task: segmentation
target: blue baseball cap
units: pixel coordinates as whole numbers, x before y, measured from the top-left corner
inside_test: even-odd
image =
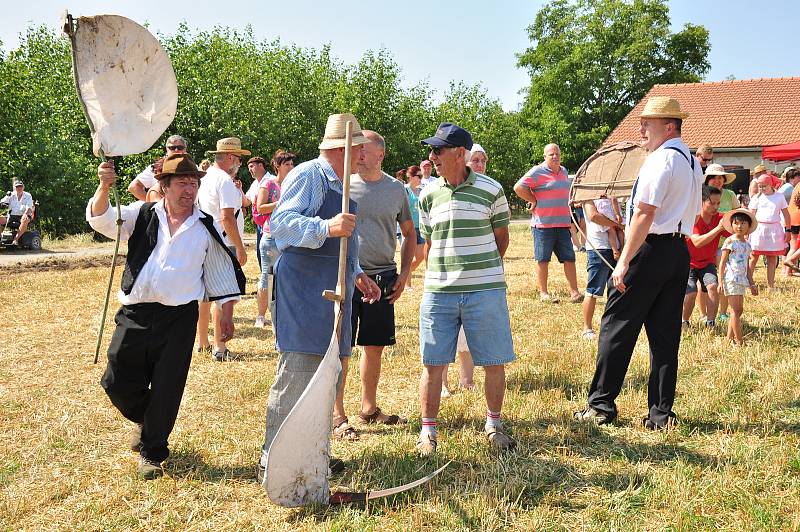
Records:
[[[448,122],[440,123],[434,136],[428,138],[421,141],[422,145],[428,145],[436,147],[448,146],[461,147],[471,150],[473,143],[472,137],[469,132],[459,126]]]

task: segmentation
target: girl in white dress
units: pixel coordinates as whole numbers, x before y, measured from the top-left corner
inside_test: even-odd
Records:
[[[754,232],[750,235],[750,243],[753,249],[753,253],[750,259],[750,271],[754,271],[759,256],[767,256],[767,279],[769,288],[773,290],[778,257],[783,255],[790,236],[790,217],[787,203],[783,194],[776,191],[776,185],[780,185],[780,180],[772,174],[766,173],[758,178],[758,193],[750,200],[749,209],[755,214],[758,225]],[[784,222],[780,221],[782,214]]]

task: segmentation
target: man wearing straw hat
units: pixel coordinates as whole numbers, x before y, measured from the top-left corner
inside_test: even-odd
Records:
[[[257,471],[259,482],[263,484],[268,451],[277,431],[308,385],[330,344],[335,319],[333,302],[323,299],[322,292],[337,285],[340,237],[348,237],[345,302],[352,301],[355,285],[364,295],[364,301],[376,302],[381,296],[380,287],[362,271],[358,262],[358,241],[355,230],[357,205],[351,200],[349,213],[341,213],[343,188],[346,122],[353,122],[352,149],[350,155],[352,169],[361,155],[361,146],[369,141],[363,134],[359,123],[351,113],[329,115],[324,137],[319,147],[319,157],[296,166],[283,181],[281,198],[270,220],[270,232],[282,254],[275,265],[275,288],[276,310],[274,320],[279,357],[275,380],[270,390],[267,405],[265,439]],[[339,346],[343,378],[351,351],[351,305],[345,303]],[[331,469],[335,471],[344,467],[343,462],[331,459]]]
[[[667,428],[675,423],[676,417],[672,409],[675,394],[681,326],[681,311],[689,270],[689,255],[686,242],[701,206],[702,175],[700,165],[680,137],[682,122],[689,114],[681,111],[679,101],[668,97],[653,97],[648,100],[640,117],[641,145],[650,152],[633,187],[628,214],[629,225],[624,246],[611,278],[613,284],[601,322],[595,375],[591,383],[587,408],[575,413],[575,419],[582,422],[611,423],[617,416],[615,399],[619,395],[641,327],[646,329],[650,348],[651,366],[648,388],[648,411],[641,424],[652,430]]]
[[[164,474],[160,464],[169,455],[168,438],[176,419],[191,360],[198,313],[198,301],[205,297],[221,305],[221,335],[228,340],[234,335],[233,304],[245,290],[245,278],[235,257],[230,253],[210,218],[194,205],[203,172],[199,170],[186,153],[168,155],[157,178],[163,187],[164,198],[155,204],[138,202],[122,207],[121,239],[128,240],[128,249],[119,298],[122,305],[116,316],[116,326],[108,351],[108,363],[101,384],[114,405],[125,417],[136,424],[129,447],[140,455],[139,474],[143,479],[152,479]],[[112,162],[103,162],[98,169],[99,185],[86,210],[86,219],[94,229],[110,237],[116,234],[116,215],[109,203],[108,194],[117,177]]]
[[[214,156],[214,163],[208,170],[198,192],[197,199],[200,208],[213,218],[217,229],[242,266],[247,262],[247,256],[242,237],[244,212],[242,212],[243,194],[240,188],[232,180],[241,165],[241,156],[250,155],[250,151],[242,149],[240,138],[230,137],[219,140],[214,151],[210,151]],[[200,302],[200,318],[198,322],[198,352],[211,355],[213,360],[221,362],[234,360],[238,357],[227,348],[227,341],[220,336],[220,314],[217,306],[212,313],[214,324],[214,341],[213,352],[208,343],[208,319],[211,308],[210,302]]]

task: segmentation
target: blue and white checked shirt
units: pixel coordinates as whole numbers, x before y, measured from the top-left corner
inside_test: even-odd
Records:
[[[270,219],[270,233],[278,248],[282,251],[289,247],[304,247],[314,249],[319,248],[329,236],[328,220],[324,220],[317,216],[313,216],[323,204],[326,192],[329,188],[343,194],[342,183],[329,163],[320,157],[297,165],[287,176],[281,186],[281,197]],[[363,273],[360,265],[356,263],[356,275]],[[358,256],[358,239],[355,238],[355,256]]]

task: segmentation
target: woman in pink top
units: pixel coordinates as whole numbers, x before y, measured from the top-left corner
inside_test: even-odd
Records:
[[[296,155],[288,151],[278,149],[272,158],[271,163],[276,175],[275,179],[266,180],[261,183],[255,204],[258,214],[264,216],[262,237],[260,242],[261,266],[261,273],[257,295],[258,314],[255,323],[255,327],[264,327],[266,323],[265,314],[271,299],[271,281],[272,269],[280,253],[270,233],[269,226],[269,219],[280,198],[280,186],[287,175],[294,167]],[[272,314],[272,309],[270,304],[270,314]]]

